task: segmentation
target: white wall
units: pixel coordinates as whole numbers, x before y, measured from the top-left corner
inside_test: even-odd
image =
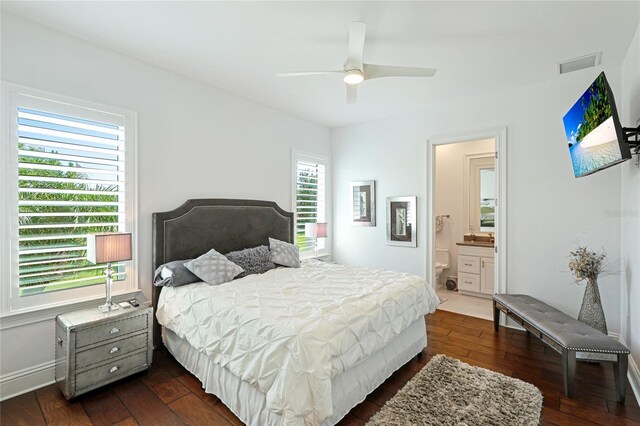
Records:
[[[640,391],[640,371],[638,367],[640,363],[640,169],[636,164],[639,156],[635,156],[632,160],[622,165],[622,192],[620,213],[621,217],[621,259],[622,265],[621,314],[621,333],[631,352],[632,360],[631,367],[634,373],[636,392]],[[623,125],[627,127],[636,127],[640,124],[640,27],[639,25],[622,66],[622,96],[618,98],[619,113]]]
[[[426,252],[425,210],[426,206],[426,143],[429,138],[479,129],[508,127],[507,240],[507,288],[509,292],[530,294],[576,317],[583,297],[584,287],[575,285],[567,265],[567,257],[577,239],[594,248],[604,247],[615,263],[620,257],[620,217],[608,213],[619,208],[621,167],[614,167],[580,179],[574,178],[563,127],[562,117],[600,72],[600,68],[579,71],[557,77],[547,83],[441,105],[437,108],[385,120],[333,130],[334,200],[334,256],[339,262],[405,271],[425,276]],[[397,195],[418,195],[418,248],[392,247],[385,243],[385,198]],[[377,180],[378,227],[373,228],[356,228],[349,225],[349,181],[373,178]],[[620,276],[610,276],[601,278],[600,287],[609,330],[619,332]],[[621,85],[620,67],[605,69],[609,82],[620,99]]]
[[[291,210],[291,149],[296,148],[330,157],[330,131],[323,127],[249,101],[219,89],[214,88],[13,16],[2,13],[2,80],[46,91],[131,110],[138,112],[139,254],[139,283],[146,296],[151,297],[151,213],[176,208],[187,199],[201,197],[219,197],[273,200],[286,210]],[[28,373],[33,366],[45,365],[53,359],[53,320],[45,320],[24,327],[4,328],[1,332],[0,377],[4,379],[19,370]]]
[[[450,260],[450,268],[441,274],[440,283],[446,282],[446,276],[457,276],[457,257],[458,247],[456,243],[462,241],[464,234],[468,231],[468,227],[464,222],[463,206],[464,182],[464,166],[467,155],[474,154],[491,153],[495,152],[495,143],[493,139],[442,145],[436,145],[435,166],[435,215],[451,215],[448,219],[444,219],[442,231],[436,233],[436,248],[445,248],[449,250]]]
[[[334,259],[341,263],[362,266],[370,266],[408,272],[423,275],[425,234],[422,226],[425,217],[424,188],[424,172],[426,160],[426,147],[421,138],[421,123],[414,115],[405,115],[390,120],[376,121],[367,124],[336,129],[333,132],[333,176],[334,208],[333,249]],[[417,214],[418,218],[417,231],[418,235],[417,240],[419,249],[386,245],[386,214],[385,209],[386,197],[418,195]],[[349,188],[350,181],[376,180],[376,227],[352,227],[349,222],[351,203]]]

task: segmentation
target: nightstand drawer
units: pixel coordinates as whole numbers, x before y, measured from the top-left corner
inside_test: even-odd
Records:
[[[140,315],[133,317],[125,318],[121,320],[110,322],[99,326],[78,330],[76,338],[76,348],[82,347],[114,338],[147,328],[147,315]]]
[[[139,349],[146,348],[148,339],[147,333],[143,333],[129,337],[104,345],[76,353],[76,370],[81,369],[92,364],[97,364],[107,360],[116,358]]]
[[[478,257],[459,255],[458,258],[458,271],[467,273],[476,274],[480,274],[480,258]]]
[[[146,350],[145,350],[128,357],[109,363],[81,373],[77,373],[76,378],[76,391],[80,391],[84,388],[93,387],[99,384],[116,380],[120,377],[133,370],[140,368],[146,368],[148,363]]]

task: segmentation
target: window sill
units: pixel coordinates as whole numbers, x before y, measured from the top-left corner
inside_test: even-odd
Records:
[[[0,316],[0,330],[12,328],[54,319],[58,314],[91,307],[100,305],[105,299],[104,294],[98,297],[94,297],[84,300],[76,302],[31,309],[27,311],[18,312],[6,314]],[[140,290],[130,290],[114,294],[112,298],[114,302],[119,302],[130,299],[134,296],[138,296],[138,294],[142,294]]]
[[[309,253],[301,254],[300,257],[301,260],[310,260],[314,259],[321,260],[329,258],[331,258],[331,253],[324,251],[320,251],[317,256],[313,253]]]

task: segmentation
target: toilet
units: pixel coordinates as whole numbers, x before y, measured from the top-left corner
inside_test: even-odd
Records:
[[[444,270],[449,269],[450,261],[449,254],[449,250],[447,249],[436,248],[435,259],[435,276],[436,282],[439,282],[439,278]]]

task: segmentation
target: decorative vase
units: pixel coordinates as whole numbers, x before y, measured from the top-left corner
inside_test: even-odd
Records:
[[[587,279],[587,283],[580,311],[578,316],[578,320],[606,334],[607,334],[607,327],[604,312],[602,306],[598,285],[596,279]]]

